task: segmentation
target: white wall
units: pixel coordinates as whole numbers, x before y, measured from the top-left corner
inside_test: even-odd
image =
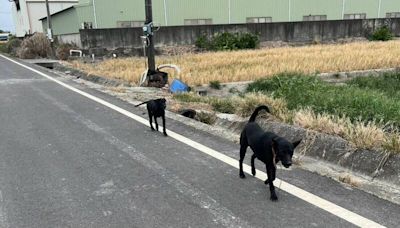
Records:
[[[44,17],[47,15],[45,1],[43,0],[20,0],[20,9],[18,12],[14,3],[12,7],[13,17],[16,29],[16,37],[22,37],[27,34],[31,34],[35,32],[43,32],[41,20],[40,22],[39,19]],[[79,2],[77,0],[49,0],[50,13],[52,14],[62,10],[71,6]]]
[[[70,34],[60,35],[57,36],[59,42],[62,43],[72,43],[76,44],[79,48],[82,48],[80,36],[80,34],[78,33],[74,34]]]

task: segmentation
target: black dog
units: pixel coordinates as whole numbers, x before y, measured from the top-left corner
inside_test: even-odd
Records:
[[[151,130],[155,130],[152,125],[152,119],[154,116],[154,120],[156,127],[157,132],[159,128],[158,127],[157,118],[160,117],[162,118],[163,124],[163,132],[165,136],[167,136],[166,129],[165,119],[166,99],[162,98],[160,99],[150,100],[139,104],[134,107],[137,107],[141,105],[146,104],[147,104],[147,108]]]
[[[248,145],[252,149],[253,153],[251,160],[252,176],[256,174],[254,163],[255,158],[257,158],[264,163],[265,163],[268,177],[264,184],[269,184],[270,188],[270,199],[274,201],[278,199],[273,183],[275,179],[276,169],[276,163],[280,161],[284,167],[289,168],[292,164],[292,157],[294,152],[294,148],[299,145],[300,141],[292,143],[281,137],[271,132],[264,132],[260,126],[254,122],[260,110],[264,110],[270,112],[267,106],[259,106],[253,113],[241,134],[240,143],[240,159],[239,164],[240,172],[239,174],[241,178],[245,178],[243,170],[243,162]]]

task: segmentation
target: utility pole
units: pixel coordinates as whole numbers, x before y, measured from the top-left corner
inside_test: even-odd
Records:
[[[51,50],[51,58],[55,58],[54,43],[52,31],[52,26],[50,12],[48,0],[46,0],[45,3],[46,3],[47,15],[47,35],[50,42]]]
[[[152,1],[150,0],[145,0],[145,12],[146,18],[145,25],[143,28],[145,34],[148,38],[147,57],[148,55],[148,75],[152,75],[156,72],[155,65],[155,55],[153,39],[153,26],[152,5]]]

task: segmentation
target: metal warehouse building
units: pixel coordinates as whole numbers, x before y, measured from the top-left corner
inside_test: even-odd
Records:
[[[400,0],[153,0],[153,12],[154,22],[162,26],[216,24],[264,23],[277,22],[323,20],[357,19],[372,18],[400,17]],[[115,1],[105,0],[79,0],[79,3],[52,15],[54,35],[67,34],[77,34],[81,28],[104,28],[127,27],[139,27],[145,22],[145,10],[144,0],[119,0]],[[46,18],[41,18],[43,27],[46,28]]]
[[[18,37],[23,37],[30,34],[37,32],[43,32],[42,24],[39,19],[43,17],[47,14],[44,0],[8,0],[13,2],[12,7],[12,12],[16,35]],[[51,11],[49,12],[54,13],[63,10],[73,5],[78,3],[78,0],[50,0],[49,3]]]

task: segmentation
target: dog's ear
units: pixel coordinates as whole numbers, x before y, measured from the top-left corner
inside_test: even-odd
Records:
[[[299,140],[297,141],[293,143],[292,143],[295,149],[301,142],[301,140]]]

